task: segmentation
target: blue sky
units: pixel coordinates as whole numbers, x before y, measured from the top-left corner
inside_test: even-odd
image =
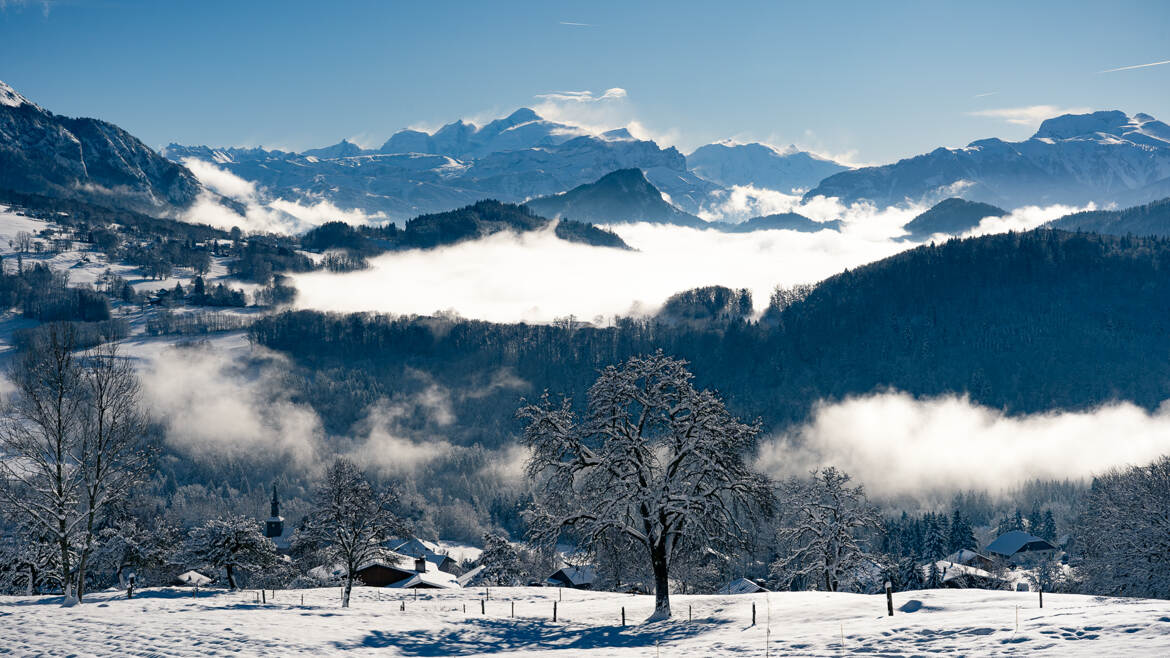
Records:
[[[1170,60],[1170,2],[774,2],[770,3],[482,2],[177,2],[0,0],[0,78],[55,113],[101,117],[129,130],[150,144],[262,145],[298,149],[327,145],[346,137],[374,146],[403,126],[434,127],[459,117],[493,118],[525,105],[590,125],[637,123],[646,134],[684,149],[727,137],[798,145],[861,162],[883,162],[992,135],[1016,140],[1030,135],[1040,117],[1051,111],[1113,108],[1170,119],[1170,64],[1103,73],[1108,69]],[[553,92],[588,91],[595,97],[614,87],[625,91],[597,101],[539,97]]]

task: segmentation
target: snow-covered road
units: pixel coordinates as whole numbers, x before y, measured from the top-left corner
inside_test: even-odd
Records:
[[[277,590],[275,600],[257,604],[254,592],[201,591],[196,599],[185,589],[150,589],[127,601],[122,593],[97,593],[78,609],[61,609],[52,597],[0,597],[0,655],[148,656],[297,655],[460,656],[514,654],[536,655],[663,656],[765,655],[765,645],[773,656],[902,655],[1027,655],[1170,656],[1170,601],[1048,594],[1042,611],[1034,593],[972,590],[918,591],[895,595],[896,616],[886,617],[884,596],[817,593],[780,593],[734,596],[672,596],[675,622],[640,624],[653,608],[653,597],[542,588],[493,588],[484,616],[479,613],[483,589],[405,595],[405,613],[400,608],[403,591],[357,588],[352,609],[337,608],[339,589]],[[619,625],[623,605],[630,625]],[[751,626],[752,604],[756,605],[757,625]],[[557,600],[558,622],[550,620]]]

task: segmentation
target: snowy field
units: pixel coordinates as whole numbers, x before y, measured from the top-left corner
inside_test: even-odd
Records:
[[[147,656],[252,656],[339,655],[418,656],[523,655],[670,656],[762,655],[787,656],[884,655],[1027,655],[1170,656],[1170,601],[1102,598],[1078,595],[1045,595],[1045,609],[1038,609],[1035,593],[973,590],[918,591],[895,595],[896,616],[886,617],[884,596],[808,592],[725,596],[672,596],[675,622],[640,624],[653,608],[653,597],[545,588],[493,588],[484,615],[479,614],[482,589],[419,594],[417,600],[399,590],[356,588],[353,608],[338,608],[339,589],[282,590],[265,603],[256,603],[256,592],[201,591],[196,599],[188,589],[149,589],[126,601],[123,593],[94,593],[81,608],[61,609],[58,597],[0,597],[0,655]],[[620,626],[621,607],[625,606],[629,626]],[[560,597],[557,622],[551,620],[553,604]],[[756,605],[757,625],[751,626],[752,604]]]

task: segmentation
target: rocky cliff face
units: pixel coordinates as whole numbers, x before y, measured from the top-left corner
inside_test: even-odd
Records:
[[[184,167],[165,158],[119,127],[96,119],[63,117],[47,111],[26,99],[6,84],[0,81],[0,188],[155,213],[167,213],[189,206],[202,188],[195,176]]]

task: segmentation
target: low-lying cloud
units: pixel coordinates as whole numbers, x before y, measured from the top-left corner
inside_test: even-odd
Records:
[[[774,477],[802,475],[815,468],[831,465],[847,471],[876,498],[911,497],[973,489],[997,493],[1033,479],[1086,479],[1111,467],[1147,463],[1170,451],[1170,400],[1153,413],[1123,401],[1087,411],[1058,411],[1013,417],[954,395],[922,399],[900,392],[885,392],[818,406],[807,424],[763,443],[758,465]]]
[[[842,231],[803,232],[775,230],[738,233],[642,223],[611,226],[634,250],[600,248],[558,240],[551,229],[521,234],[503,233],[442,248],[389,253],[371,259],[371,269],[347,274],[316,272],[294,276],[300,308],[342,312],[381,312],[423,315],[445,313],[498,322],[545,322],[572,315],[587,321],[609,322],[615,316],[653,313],[674,293],[697,287],[715,285],[750,289],[757,311],[763,310],[774,287],[816,282],[850,268],[878,260],[920,244],[905,239],[904,225],[926,208],[922,206],[877,209],[865,203],[844,207],[834,199],[817,197],[803,203],[798,196],[741,186],[713,203],[721,204],[720,213],[761,214],[794,211],[818,221],[841,219]],[[1074,209],[1058,206],[1047,208],[1025,208],[1000,218],[989,218],[972,231],[979,234],[1031,228]]]
[[[261,187],[211,163],[193,158],[187,158],[182,161],[207,189],[198,196],[194,204],[184,214],[183,219],[190,222],[207,224],[222,229],[237,227],[248,232],[268,232],[292,234],[305,231],[328,221],[340,220],[352,224],[381,223],[387,219],[383,213],[370,214],[354,209],[341,209],[327,199],[319,199],[311,203],[272,197]],[[223,203],[217,194],[243,207],[243,213]]]
[[[225,459],[249,461],[284,460],[296,468],[307,469],[317,463],[323,433],[320,419],[311,407],[294,402],[280,378],[287,369],[286,357],[258,348],[245,359],[241,354],[208,346],[168,347],[142,361],[140,372],[145,407],[165,425],[167,444],[200,463],[218,463]]]

